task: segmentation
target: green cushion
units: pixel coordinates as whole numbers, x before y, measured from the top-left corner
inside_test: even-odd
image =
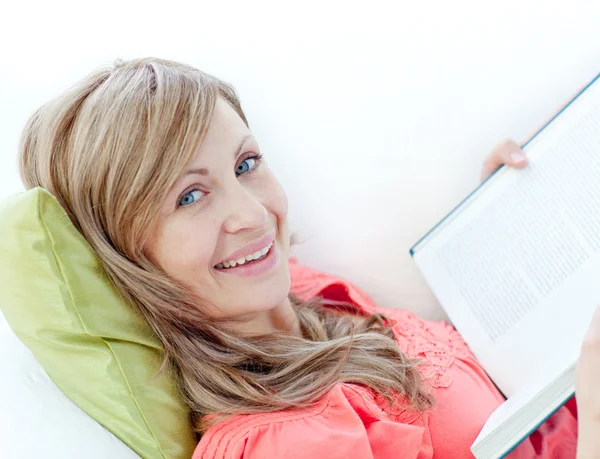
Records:
[[[0,205],[0,308],[15,333],[31,351],[60,389],[80,407],[144,458],[190,458],[196,445],[189,419],[189,412],[178,392],[172,377],[167,372],[153,379],[160,367],[162,348],[143,318],[124,302],[106,275],[96,254],[72,224],[66,213],[51,194],[41,187],[13,196]]]

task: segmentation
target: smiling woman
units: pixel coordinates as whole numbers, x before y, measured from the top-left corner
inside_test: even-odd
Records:
[[[22,178],[28,188],[40,186],[51,192],[101,259],[105,269],[123,297],[138,308],[161,341],[201,438],[194,457],[273,458],[431,458],[470,457],[469,447],[485,421],[503,399],[458,334],[449,324],[424,322],[407,311],[379,309],[363,292],[341,279],[300,266],[290,258],[290,237],[287,221],[288,201],[250,130],[236,94],[229,85],[187,65],[151,58],[116,63],[114,67],[97,71],[35,113],[26,126],[20,150]],[[577,423],[572,403],[516,450],[515,457],[574,457]]]
[[[251,134],[247,125],[229,103],[219,96],[216,100],[206,134],[185,172],[179,177],[167,195],[145,250],[149,258],[209,306],[204,310],[215,317],[238,319],[236,327],[239,332],[259,334],[281,329],[292,330],[299,335],[298,323],[287,295],[290,289],[288,264],[290,239],[287,223],[288,205],[286,195],[260,153],[257,141]]]
[[[128,61],[94,73],[66,93],[39,109],[31,118],[24,131],[21,149],[21,175],[28,189],[39,185],[52,193],[99,256],[107,272],[126,299],[138,306],[165,347],[166,357],[173,363],[200,433],[224,417],[245,413],[265,412],[310,405],[340,382],[351,381],[364,384],[386,395],[391,388],[404,396],[418,410],[430,405],[431,398],[421,387],[419,374],[392,339],[393,334],[380,316],[367,317],[340,313],[319,303],[301,303],[290,294],[289,247],[286,195],[261,156],[235,93],[229,85],[187,65],[156,59]],[[244,258],[272,244],[264,260],[246,266]],[[367,367],[371,370],[363,374],[359,369]]]

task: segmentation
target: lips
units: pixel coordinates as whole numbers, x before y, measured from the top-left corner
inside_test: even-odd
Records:
[[[265,248],[251,254],[251,255],[235,260],[226,261],[222,263],[217,264],[216,267],[218,269],[223,269],[236,268],[234,267],[256,262],[261,260],[267,256],[273,244],[272,242]]]
[[[233,267],[225,268],[217,268],[217,272],[221,275],[227,276],[248,277],[252,277],[257,280],[261,279],[267,279],[270,274],[276,271],[275,269],[279,264],[280,257],[279,254],[277,244],[273,242],[270,246],[270,248],[263,257],[253,261],[237,265]]]
[[[236,264],[243,264],[246,262],[259,258],[264,255],[265,249],[267,249],[273,244],[275,235],[274,231],[267,234],[244,247],[232,253],[226,258],[215,266],[222,265],[220,266],[232,265],[232,262]]]

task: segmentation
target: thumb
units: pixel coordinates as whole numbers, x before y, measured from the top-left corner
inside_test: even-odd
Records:
[[[511,139],[507,139],[495,146],[488,156],[484,160],[481,172],[481,180],[483,181],[501,166],[506,164],[512,167],[524,167],[527,163],[527,159],[524,153],[516,142]]]

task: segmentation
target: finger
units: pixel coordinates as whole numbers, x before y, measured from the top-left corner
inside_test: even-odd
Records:
[[[481,171],[481,179],[484,180],[501,166],[504,164],[518,168],[526,166],[527,162],[525,154],[514,140],[510,139],[507,139],[497,145],[485,159]]]

